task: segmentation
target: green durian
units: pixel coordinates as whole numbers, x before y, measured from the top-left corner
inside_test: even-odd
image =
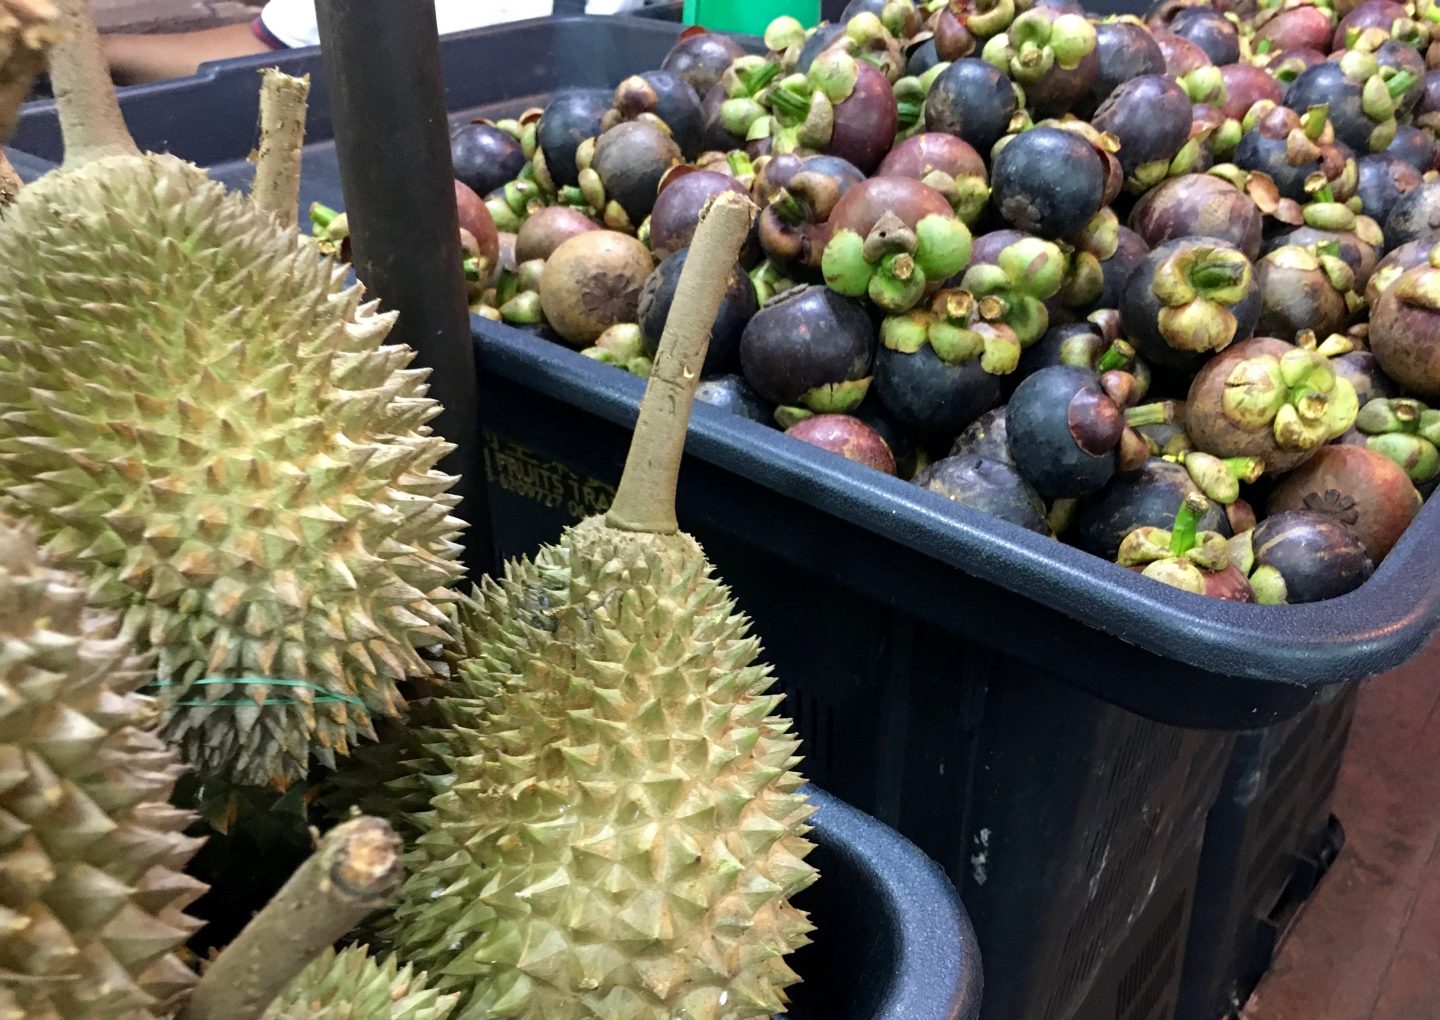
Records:
[[[373,731],[372,720],[402,714],[398,681],[427,671],[415,647],[448,640],[443,604],[458,598],[448,587],[461,576],[453,478],[435,467],[451,447],[426,426],[441,408],[425,395],[428,370],[409,369],[414,351],[384,342],[394,320],[346,283],[346,269],[321,254],[298,230],[176,157],[137,152],[121,121],[85,0],[61,0],[70,39],[56,48],[53,72],[67,145],[65,165],[23,189],[0,218],[0,506],[35,520],[49,552],[89,576],[98,602],[122,612],[143,645],[157,651],[155,687],[164,704],[163,734],[205,778],[284,788],[303,776],[312,759],[327,765]]]
[[[263,1013],[261,1020],[448,1020],[455,1007],[459,995],[443,995],[427,985],[427,975],[415,972],[412,966],[400,967],[393,955],[377,961],[364,946],[353,946],[337,952],[332,948],[312,962]]]
[[[425,743],[440,754],[421,771],[452,778],[415,820],[422,832],[407,859],[407,878],[383,935],[400,957],[428,969],[439,989],[463,994],[456,1020],[613,1020],[744,1020],[776,1014],[797,977],[784,957],[807,942],[811,924],[789,898],[815,880],[805,822],[812,811],[795,770],[799,742],[777,710],[770,667],[756,663],[760,646],[695,540],[679,531],[674,518],[675,483],[693,392],[725,279],[749,225],[748,202],[727,193],[701,223],[662,347],[615,504],[607,516],[585,519],[531,559],[513,562],[461,609],[455,690],[434,705],[445,721]]]
[[[147,1020],[165,1017],[193,983],[194,975],[177,953],[200,924],[182,912],[206,887],[182,872],[201,842],[184,834],[193,816],[169,806],[169,796],[182,770],[173,751],[149,731],[159,707],[153,699],[135,693],[151,674],[151,666],[121,633],[119,615],[90,606],[83,577],[56,569],[37,547],[34,529],[0,516],[0,1020]]]

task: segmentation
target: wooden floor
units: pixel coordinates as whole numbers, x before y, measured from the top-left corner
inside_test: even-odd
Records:
[[[1246,1007],[1244,1020],[1440,1020],[1440,645],[1439,641],[1402,670],[1369,682],[1361,696],[1333,808],[1347,833],[1344,850],[1302,914],[1270,972]]]

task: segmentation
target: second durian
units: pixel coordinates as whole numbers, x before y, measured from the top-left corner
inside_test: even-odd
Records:
[[[790,898],[815,880],[804,823],[812,811],[795,768],[798,741],[778,709],[770,668],[757,663],[759,644],[696,542],[676,527],[674,487],[695,384],[724,282],[749,227],[749,202],[728,193],[718,199],[700,227],[667,330],[614,507],[607,516],[584,520],[532,559],[514,563],[461,611],[462,642],[454,695],[435,702],[443,721],[423,742],[437,756],[420,771],[453,778],[414,820],[421,833],[407,861],[408,878],[384,934],[401,958],[427,968],[439,989],[462,994],[457,1020],[610,1020],[747,1020],[776,1014],[797,978],[785,956],[807,942],[811,924]]]

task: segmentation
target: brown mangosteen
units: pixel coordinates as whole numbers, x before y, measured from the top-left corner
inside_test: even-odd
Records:
[[[1383,292],[1370,318],[1369,345],[1384,371],[1404,388],[1423,398],[1440,398],[1440,243],[1429,252],[1427,264],[1408,270]]]
[[[596,230],[578,234],[561,243],[545,263],[539,286],[541,307],[552,329],[566,341],[576,346],[585,346],[593,342],[611,325],[636,322],[641,291],[655,264],[648,249],[634,237],[611,230]]]
[[[564,206],[549,206],[538,210],[526,219],[515,237],[515,260],[517,264],[537,259],[548,259],[561,244],[578,234],[601,229],[592,219],[575,209]]]
[[[1355,531],[1361,539],[1372,562],[1378,566],[1418,513],[1424,501],[1403,468],[1387,457],[1363,446],[1338,444],[1326,446],[1282,480],[1269,496],[1268,514],[1294,510],[1310,510],[1329,514]]]
[[[896,462],[890,447],[874,428],[854,417],[842,414],[821,414],[801,420],[786,430],[786,435],[839,455],[851,461],[890,475],[896,475]]]

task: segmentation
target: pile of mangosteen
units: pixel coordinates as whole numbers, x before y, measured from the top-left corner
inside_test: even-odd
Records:
[[[1368,579],[1440,480],[1440,338],[1440,6],[1433,0],[1161,0],[1144,17],[1088,15],[1079,0],[853,0],[840,20],[811,29],[782,17],[758,40],[687,29],[657,70],[639,70],[612,89],[572,88],[512,120],[460,125],[451,145],[473,310],[637,375],[647,374],[700,211],[720,191],[748,194],[761,210],[713,331],[700,398],[974,509],[1069,543],[1172,586],[1228,600],[1299,604],[1343,595]]]

